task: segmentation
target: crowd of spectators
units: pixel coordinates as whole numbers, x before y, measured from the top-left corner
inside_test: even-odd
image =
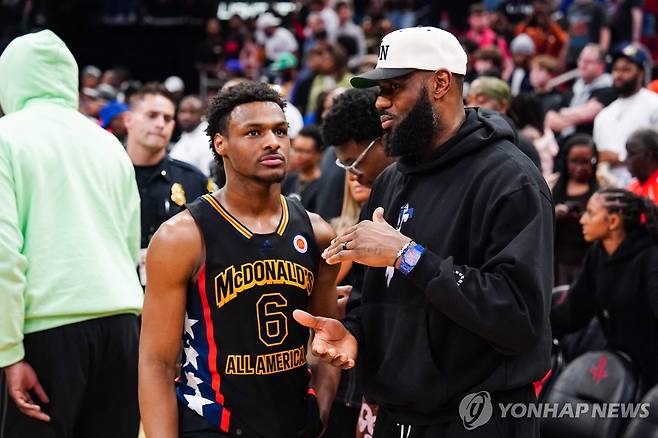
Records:
[[[591,194],[599,187],[627,187],[656,201],[655,145],[650,134],[634,135],[639,129],[654,129],[658,120],[658,88],[652,61],[658,57],[655,23],[658,2],[637,0],[487,1],[468,5],[467,20],[460,29],[458,18],[432,8],[419,1],[353,2],[341,0],[309,0],[296,2],[293,12],[280,16],[274,9],[245,19],[237,14],[225,21],[210,15],[204,26],[205,35],[193,50],[196,70],[208,79],[199,91],[172,72],[163,72],[164,85],[176,105],[176,123],[169,147],[172,157],[195,166],[221,186],[223,173],[212,160],[202,116],[207,100],[226,83],[248,80],[271,83],[286,98],[291,137],[303,134],[294,144],[291,174],[283,189],[302,198],[305,205],[330,220],[340,215],[343,181],[332,168],[335,152],[324,144],[319,130],[334,98],[348,88],[350,77],[372,68],[376,63],[380,37],[399,27],[427,23],[446,27],[458,36],[469,56],[469,70],[465,76],[464,102],[502,112],[518,132],[519,144],[537,165],[555,192],[557,220],[555,282],[571,282],[588,246],[582,240],[578,221]],[[101,69],[90,64],[81,69],[80,111],[126,143],[126,121],[131,95],[148,79],[123,67]],[[111,21],[144,21],[145,17],[186,15],[200,17],[211,9],[208,3],[192,2],[187,10],[127,1],[117,9],[99,8],[99,15]],[[6,35],[38,26],[48,10],[40,2],[4,1],[2,7]],[[627,145],[644,158],[641,172],[627,151]],[[314,184],[329,177],[331,184]],[[570,157],[573,153],[591,158]]]

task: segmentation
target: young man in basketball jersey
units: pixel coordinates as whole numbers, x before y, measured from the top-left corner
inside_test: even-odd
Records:
[[[338,373],[325,365],[316,366],[310,384],[306,357],[309,332],[292,318],[293,309],[309,309],[327,316],[336,317],[335,269],[321,261],[320,254],[335,236],[331,227],[317,215],[306,212],[300,204],[280,196],[280,182],[284,178],[290,142],[281,97],[265,84],[239,84],[220,93],[209,109],[208,130],[216,157],[223,160],[227,181],[224,188],[188,204],[187,209],[163,224],[151,242],[147,260],[148,283],[142,322],[139,375],[140,408],[147,437],[253,437],[276,438],[315,437],[321,430],[317,417],[327,418],[338,381]],[[176,364],[182,336],[183,348],[180,374]],[[317,389],[317,403],[311,387]]]

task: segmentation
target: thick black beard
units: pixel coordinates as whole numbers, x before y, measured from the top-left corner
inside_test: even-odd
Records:
[[[383,139],[384,147],[386,154],[392,157],[401,157],[417,153],[430,147],[436,128],[436,120],[433,108],[427,94],[425,88],[423,88],[418,99],[407,115],[390,134],[384,134]]]
[[[638,79],[637,77],[634,79],[622,82],[622,84],[618,86],[614,86],[615,91],[623,97],[628,97],[633,95],[637,91]]]

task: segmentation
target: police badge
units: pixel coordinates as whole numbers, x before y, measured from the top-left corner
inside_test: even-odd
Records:
[[[186,197],[185,192],[183,186],[179,183],[174,183],[171,188],[171,200],[179,206],[181,206],[186,203]]]

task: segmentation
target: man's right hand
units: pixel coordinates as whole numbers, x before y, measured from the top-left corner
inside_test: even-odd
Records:
[[[39,405],[33,402],[30,391],[33,391],[43,403],[49,403],[49,399],[39,381],[35,371],[27,362],[23,360],[4,368],[8,387],[8,393],[18,408],[23,414],[42,421],[49,422],[51,417],[44,413]]]
[[[339,321],[334,319],[314,316],[299,309],[293,311],[293,316],[296,321],[302,325],[312,329],[315,334],[312,344],[312,350],[313,354],[321,359],[325,362],[337,367],[344,369],[351,369],[355,364],[358,348],[356,339]]]

